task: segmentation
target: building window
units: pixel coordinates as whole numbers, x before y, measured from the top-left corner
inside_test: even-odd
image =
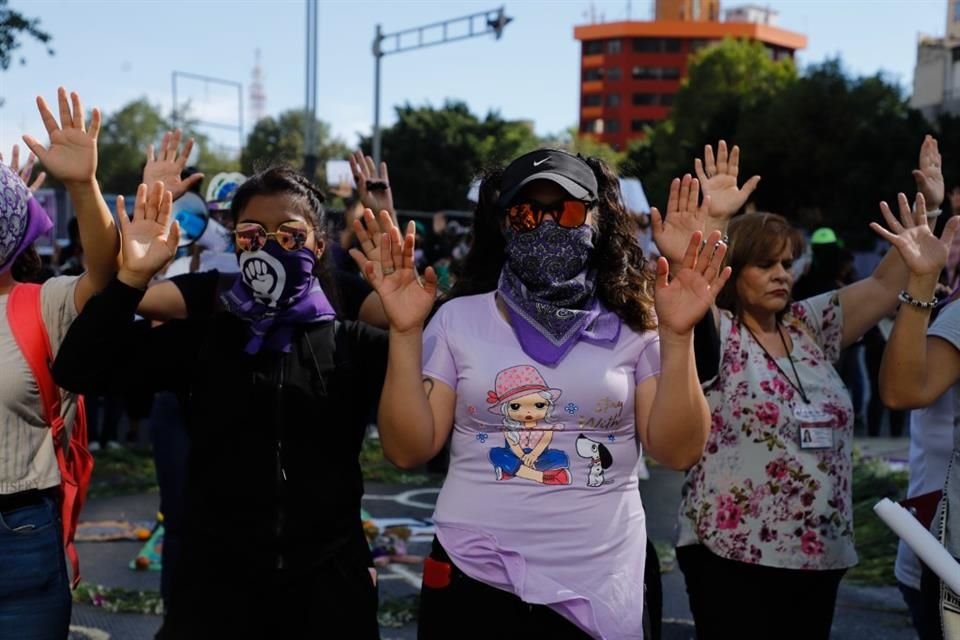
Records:
[[[636,66],[632,68],[632,78],[640,80],[653,80],[660,79],[671,80],[680,78],[680,69],[672,67],[646,67]]]
[[[679,53],[682,49],[682,43],[680,39],[676,38],[633,38],[633,48],[634,52],[650,53]]]
[[[634,93],[632,97],[632,103],[636,106],[643,106],[658,105],[658,94],[642,93]]]
[[[631,121],[631,132],[642,132],[648,127],[653,127],[656,123],[652,120],[638,120],[636,119]]]
[[[659,104],[666,106],[671,106],[674,104],[675,94],[660,94],[660,100]]]
[[[607,79],[613,81],[617,81],[621,79],[621,69],[618,67],[612,67],[607,70]]]
[[[621,40],[617,39],[612,39],[607,42],[607,53],[612,54],[617,54],[621,53],[622,47]]]
[[[616,133],[620,131],[620,121],[615,119],[607,119],[604,123],[604,129],[606,133]]]
[[[960,2],[958,2],[954,4],[954,12],[953,21],[956,22],[960,22]]]
[[[603,129],[602,120],[596,119],[587,119],[582,121],[581,126],[581,133],[602,133]]]
[[[619,94],[608,94],[607,97],[607,106],[610,107],[615,108],[619,107],[621,103],[621,99]]]
[[[691,52],[696,52],[713,43],[714,41],[706,39],[694,39],[690,41],[690,48]]]
[[[602,68],[589,68],[583,70],[583,80],[588,82],[591,81],[596,81],[603,80],[604,73]]]
[[[599,54],[603,53],[603,49],[604,41],[600,40],[593,40],[589,41],[585,41],[583,44],[583,55],[592,55]]]
[[[603,96],[600,94],[584,94],[583,97],[583,107],[597,107],[602,106],[603,102]]]

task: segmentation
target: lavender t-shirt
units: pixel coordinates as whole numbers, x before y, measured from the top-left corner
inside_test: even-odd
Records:
[[[455,299],[442,306],[425,331],[423,376],[450,386],[457,394],[449,471],[436,506],[437,537],[457,566],[470,577],[515,594],[527,603],[546,604],[596,638],[641,638],[645,544],[645,520],[636,473],[640,444],[635,431],[635,385],[659,372],[659,340],[655,331],[637,333],[624,326],[615,345],[580,341],[554,369],[539,364],[525,355],[512,329],[498,309],[494,292]]]

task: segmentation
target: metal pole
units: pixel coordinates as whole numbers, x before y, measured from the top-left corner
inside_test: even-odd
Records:
[[[382,54],[381,50],[382,34],[381,24],[377,24],[376,26],[373,50],[375,61],[374,94],[374,120],[373,155],[375,166],[379,167],[381,160],[382,145],[380,123],[380,71]]]
[[[316,151],[317,147],[316,132],[316,78],[317,70],[316,66],[317,50],[317,5],[316,0],[306,0],[307,17],[306,21],[307,33],[306,60],[305,113],[305,123],[304,140],[305,144],[303,174],[311,180],[316,176],[317,162]]]
[[[173,102],[172,109],[172,123],[174,130],[177,126],[178,116],[177,112],[178,108],[177,95],[176,72],[173,72],[171,76],[172,86],[172,98]]]
[[[242,84],[238,84],[237,91],[238,89],[238,109],[239,129],[238,133],[239,145],[239,152],[242,157],[244,145],[243,114],[243,95]]]

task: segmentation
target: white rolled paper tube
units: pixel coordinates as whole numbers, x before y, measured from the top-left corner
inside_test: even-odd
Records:
[[[885,498],[875,505],[874,510],[879,517],[913,550],[916,555],[956,593],[960,594],[960,565],[929,531],[922,526],[911,513],[895,502]]]

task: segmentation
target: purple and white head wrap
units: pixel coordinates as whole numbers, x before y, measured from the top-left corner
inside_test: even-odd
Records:
[[[6,165],[0,164],[0,273],[8,271],[18,256],[26,250],[37,238],[50,230],[54,224],[27,186],[15,172]]]

